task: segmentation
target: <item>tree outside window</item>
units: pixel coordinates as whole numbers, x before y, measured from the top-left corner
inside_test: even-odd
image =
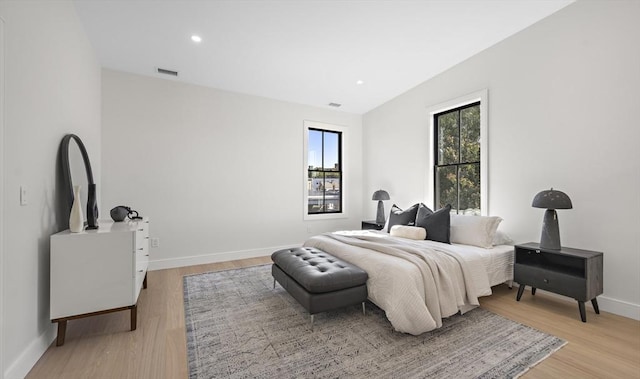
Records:
[[[434,183],[435,205],[439,209],[449,203],[457,213],[467,213],[480,214],[480,129],[480,101],[443,112],[434,115],[434,135],[435,152]]]

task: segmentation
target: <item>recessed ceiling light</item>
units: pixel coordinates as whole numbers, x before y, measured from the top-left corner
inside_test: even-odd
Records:
[[[202,39],[200,36],[196,35],[192,35],[191,38],[192,41],[198,43],[199,43],[203,40]]]
[[[364,81],[362,80],[357,80],[356,84],[359,85],[365,84],[364,83]]]

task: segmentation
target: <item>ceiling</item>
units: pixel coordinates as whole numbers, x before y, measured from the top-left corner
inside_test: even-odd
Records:
[[[133,0],[99,1],[75,0],[76,9],[102,66],[111,69],[303,104],[329,108],[328,103],[341,103],[340,110],[361,115],[570,4],[573,0],[535,0],[365,1],[331,0],[247,1]],[[177,78],[157,73],[157,68],[179,71]],[[197,44],[191,40],[194,33],[203,39]]]

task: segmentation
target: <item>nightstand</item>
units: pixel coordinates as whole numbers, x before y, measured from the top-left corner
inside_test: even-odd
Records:
[[[514,281],[520,284],[516,300],[520,300],[526,285],[532,286],[532,296],[538,288],[577,299],[582,322],[586,322],[585,302],[590,300],[596,314],[600,314],[596,297],[603,293],[603,253],[586,250],[563,247],[558,250],[540,248],[539,244],[533,242],[515,246]]]
[[[361,225],[361,229],[364,230],[369,229],[378,230],[382,230],[384,227],[384,223],[380,224],[379,224],[374,220],[370,220],[368,221],[362,221]]]

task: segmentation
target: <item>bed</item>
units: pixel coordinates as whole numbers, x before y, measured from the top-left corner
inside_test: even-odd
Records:
[[[505,282],[510,285],[513,278],[513,245],[493,245],[488,248],[456,243],[450,244],[428,240],[419,240],[399,237],[383,231],[363,230],[335,232],[314,236],[305,242],[304,246],[315,247],[360,267],[368,273],[367,287],[369,300],[385,311],[387,317],[396,331],[417,335],[441,327],[443,319],[459,312],[463,314],[479,305],[478,297],[491,295],[491,287]]]

